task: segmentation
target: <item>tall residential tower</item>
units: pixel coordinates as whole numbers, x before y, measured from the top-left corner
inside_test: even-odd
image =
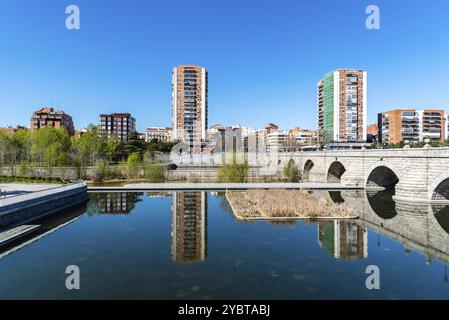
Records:
[[[172,80],[172,95],[173,113],[172,117],[173,127],[173,133],[174,139],[185,141],[198,141],[205,140],[207,136],[208,116],[208,74],[205,68],[199,67],[192,65],[182,65],[173,69]]]
[[[365,142],[367,134],[367,72],[362,70],[348,69],[339,69],[335,71],[327,74],[318,84],[318,125],[320,132],[320,138],[322,143],[342,142]]]

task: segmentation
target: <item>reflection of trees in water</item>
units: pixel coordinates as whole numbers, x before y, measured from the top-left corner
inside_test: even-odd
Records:
[[[92,216],[100,214],[129,214],[135,207],[136,203],[141,202],[142,200],[143,193],[121,192],[114,193],[90,193],[90,200],[88,204],[87,212],[89,216]]]
[[[297,224],[297,220],[291,219],[287,219],[289,220],[269,220],[267,221],[272,228],[275,229],[280,229],[286,227],[293,229],[295,228]]]
[[[371,208],[375,213],[378,217],[385,219],[392,219],[397,215],[396,206],[395,202],[393,198],[394,194],[391,190],[384,190],[382,191],[367,191],[367,196],[369,204]]]

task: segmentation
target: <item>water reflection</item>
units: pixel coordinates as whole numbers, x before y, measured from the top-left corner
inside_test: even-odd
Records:
[[[99,210],[98,214],[129,214],[135,207],[136,203],[142,201],[141,197],[144,193],[132,193],[121,192],[117,193],[109,193],[101,195],[98,200]]]
[[[186,264],[201,262],[205,260],[207,253],[207,192],[174,192],[172,204],[172,259],[176,262]]]
[[[429,263],[434,258],[449,264],[449,206],[438,206],[427,204],[421,205],[395,202],[391,191],[368,192],[358,191],[315,191],[314,193],[330,198],[334,203],[349,205],[360,211],[360,218],[356,220],[345,220],[325,221],[317,223],[318,233],[318,245],[337,259],[348,260],[368,258],[368,229],[372,230],[399,242],[405,247],[405,251],[415,250],[426,256]],[[174,262],[184,264],[190,264],[204,261],[207,256],[207,238],[208,192],[174,192],[172,193],[150,193],[149,197],[165,197],[172,196],[171,214],[172,218],[172,246],[171,255]],[[100,193],[91,195],[88,212],[99,214],[129,214],[142,199],[143,193]],[[275,228],[295,227],[297,220],[271,221],[266,221]],[[220,207],[232,215],[232,210],[222,192],[212,196],[219,196],[222,200]],[[380,237],[377,245],[381,246]]]
[[[102,215],[106,214],[111,215],[127,215],[131,213],[134,209],[137,203],[142,201],[143,193],[136,193],[118,192],[113,193],[90,193],[90,201],[88,204],[87,212],[89,216],[98,215]]]
[[[394,195],[393,191],[384,190],[382,191],[367,191],[367,197],[370,205],[373,211],[380,217],[384,219],[390,219],[394,218],[397,214],[395,201],[393,199]]]
[[[64,212],[61,212],[46,218],[40,219],[33,222],[34,225],[38,225],[41,227],[30,234],[10,243],[7,244],[0,247],[0,259],[21,249],[35,242],[60,229],[74,222],[80,218],[86,211],[87,207],[87,203],[85,203],[69,209]]]
[[[449,263],[449,206],[395,202],[392,197],[392,194],[387,191],[377,193],[369,192],[366,193],[366,198],[360,201],[361,215],[358,223],[364,226],[399,242],[404,246],[406,253],[412,250],[416,251],[425,256],[429,265],[434,258],[445,263]]]
[[[355,260],[367,258],[368,254],[368,243],[367,230],[355,223],[344,221],[327,221],[318,223],[318,242],[321,247],[337,259],[348,260]]]

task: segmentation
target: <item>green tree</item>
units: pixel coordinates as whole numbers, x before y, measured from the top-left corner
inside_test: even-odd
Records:
[[[34,160],[45,165],[50,174],[55,166],[63,166],[67,164],[68,157],[68,153],[70,146],[70,137],[67,131],[63,128],[46,127],[36,131],[33,135],[32,152]]]
[[[298,167],[293,160],[292,158],[284,167],[283,170],[283,174],[286,181],[292,183],[299,182],[301,178],[301,174],[298,168]]]
[[[138,134],[137,132],[133,132],[128,136],[128,140],[124,145],[124,150],[127,156],[128,156],[134,153],[138,153],[140,157],[141,158],[142,158],[143,154],[147,149],[147,145],[145,141],[146,140],[141,139]]]
[[[139,170],[141,161],[140,154],[137,152],[133,152],[135,153],[131,153],[128,157],[127,163],[128,167],[129,178],[138,178],[139,176]]]

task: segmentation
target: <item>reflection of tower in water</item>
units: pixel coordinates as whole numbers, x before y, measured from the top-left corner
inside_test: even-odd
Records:
[[[206,192],[173,192],[172,220],[172,258],[175,262],[182,263],[192,263],[204,261],[207,254],[207,196]]]
[[[318,228],[318,241],[320,245],[337,259],[351,260],[367,258],[368,254],[368,247],[367,230],[355,223],[344,221],[328,221],[319,223]]]

